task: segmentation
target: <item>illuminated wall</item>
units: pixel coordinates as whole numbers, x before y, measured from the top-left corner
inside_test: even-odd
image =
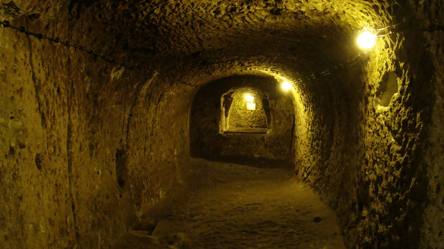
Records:
[[[0,184],[0,245],[6,248],[103,248],[109,247],[119,236],[130,228],[181,179],[181,172],[187,171],[189,155],[210,158],[227,157],[262,158],[293,161],[297,178],[315,189],[336,212],[348,248],[442,248],[444,197],[443,87],[444,71],[443,37],[444,11],[443,1],[318,0],[204,1],[115,1],[3,0],[0,5],[0,19],[20,27],[93,50],[96,55],[5,27],[0,27]],[[268,98],[271,109],[268,134],[220,135],[221,96],[234,86],[227,77],[243,75],[255,76],[275,85],[286,79],[294,86],[286,95],[279,90],[260,89]],[[363,51],[356,44],[356,38],[364,27],[381,31],[375,48]]]
[[[246,76],[225,78],[208,84],[197,93],[193,102],[190,119],[190,131],[191,155],[214,160],[233,160],[239,162],[243,162],[262,159],[268,159],[285,161],[286,165],[292,161],[292,137],[294,125],[294,109],[290,95],[280,91],[276,81],[270,77]],[[255,101],[257,110],[248,110],[246,104]],[[235,125],[226,130],[219,129],[225,122]],[[255,98],[246,100],[246,94]]]
[[[241,88],[237,89],[233,89],[221,96],[221,132],[240,132],[249,133],[247,132],[266,133],[268,130],[268,124],[270,121],[270,115],[269,102],[267,96],[260,91],[254,88]]]

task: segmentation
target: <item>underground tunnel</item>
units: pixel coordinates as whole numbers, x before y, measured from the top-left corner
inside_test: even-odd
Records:
[[[444,115],[444,2],[431,0],[315,0],[155,1],[55,0],[0,0],[0,248],[409,248],[440,249],[444,248]],[[356,42],[364,32],[373,44]]]

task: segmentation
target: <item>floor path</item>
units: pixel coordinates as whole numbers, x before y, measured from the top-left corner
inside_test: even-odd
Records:
[[[329,249],[344,249],[341,235],[335,221],[335,213],[323,204],[318,195],[293,178],[292,170],[275,167],[269,168],[258,168],[249,166],[208,161],[200,159],[193,159],[193,168],[188,171],[184,185],[168,198],[161,203],[145,218],[147,226],[154,229],[141,229],[133,231],[123,236],[115,248],[181,248],[185,249],[198,248],[206,249],[217,248],[225,249],[262,248],[277,248],[306,249],[310,248]],[[152,222],[152,226],[147,225]]]

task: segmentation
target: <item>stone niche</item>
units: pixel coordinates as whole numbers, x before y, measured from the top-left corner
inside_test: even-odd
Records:
[[[193,101],[190,118],[190,148],[192,156],[213,160],[218,160],[238,162],[243,162],[253,160],[277,160],[287,162],[292,162],[292,150],[294,122],[294,106],[290,95],[282,91],[274,78],[254,76],[232,76],[208,83],[197,92]]]

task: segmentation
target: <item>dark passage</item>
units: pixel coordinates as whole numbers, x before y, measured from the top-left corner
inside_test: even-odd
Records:
[[[444,249],[444,2],[440,0],[233,0],[0,0],[0,248],[86,248],[267,248]]]
[[[225,78],[210,83],[197,92],[192,104],[190,116],[190,144],[191,156],[215,160],[230,162],[265,164],[271,160],[291,167],[293,155],[294,106],[290,94],[280,90],[280,86],[274,78],[269,78],[253,76],[238,76]],[[248,104],[254,104],[254,110],[248,110]]]

